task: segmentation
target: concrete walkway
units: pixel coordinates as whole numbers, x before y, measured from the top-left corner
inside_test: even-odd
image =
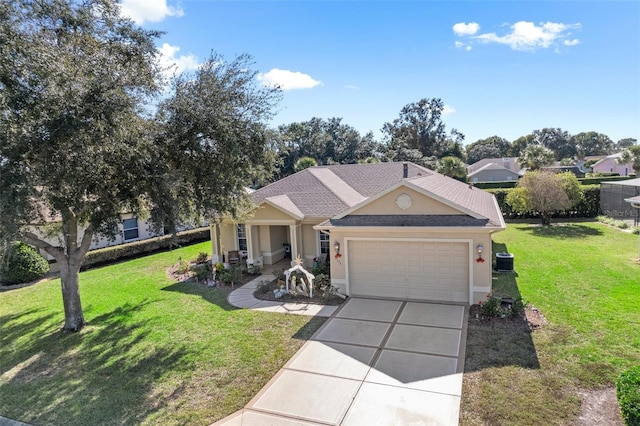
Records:
[[[458,425],[466,335],[466,319],[469,311],[465,306],[412,302],[351,298],[337,310],[315,334],[243,409],[216,423],[216,425],[428,425]],[[253,305],[256,309],[278,308],[262,306],[259,302]]]

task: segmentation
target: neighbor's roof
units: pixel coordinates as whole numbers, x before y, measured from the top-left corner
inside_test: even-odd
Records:
[[[468,177],[472,177],[483,171],[498,170],[506,171],[511,173],[514,175],[518,176],[520,175],[516,172],[499,164],[495,163],[490,163],[486,164],[480,168],[468,174]]]
[[[366,200],[402,183],[436,199],[444,200],[452,206],[471,213],[476,217],[487,218],[481,226],[494,227],[504,227],[504,220],[493,195],[481,190],[412,163],[407,163],[407,179],[403,178],[403,162],[388,163],[335,165],[311,167],[282,179],[258,190],[251,195],[255,203],[259,205],[266,202],[291,213],[293,217],[330,218],[341,214],[355,206],[366,202]],[[469,226],[472,222],[463,222]],[[437,223],[443,223],[440,218]],[[448,226],[457,226],[452,223]]]
[[[485,158],[467,166],[468,173],[472,173],[488,164],[494,163],[499,165],[506,166],[506,168],[516,173],[519,173],[521,169],[520,165],[518,163],[518,157],[502,157],[500,158]]]
[[[640,196],[636,196],[631,198],[625,199],[625,202],[631,203],[634,207],[639,208],[640,208]]]
[[[601,182],[601,185],[615,185],[628,186],[632,186],[636,187],[640,186],[640,178],[635,178],[637,179],[632,179],[617,181],[605,181]]]

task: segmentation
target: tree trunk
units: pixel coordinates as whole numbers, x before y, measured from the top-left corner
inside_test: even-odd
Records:
[[[551,224],[551,215],[546,213],[542,213],[540,214],[542,223],[543,226],[547,226]]]
[[[94,233],[92,224],[86,228],[80,244],[78,244],[78,225],[77,216],[69,209],[61,211],[64,242],[64,247],[55,247],[43,240],[36,234],[27,231],[22,235],[25,241],[42,249],[55,258],[60,270],[62,295],[65,315],[64,331],[80,331],[86,323],[84,319],[79,290],[79,273],[84,257],[90,246]]]
[[[63,328],[64,331],[70,331],[77,332],[86,324],[84,319],[79,290],[79,272],[81,263],[75,262],[73,258],[67,257],[65,263],[60,264],[60,268],[61,284],[65,317],[65,322]]]

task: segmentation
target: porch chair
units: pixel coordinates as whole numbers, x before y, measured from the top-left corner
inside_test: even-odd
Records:
[[[239,251],[235,250],[233,251],[229,251],[228,254],[228,264],[236,266],[240,266],[241,262],[241,257]]]

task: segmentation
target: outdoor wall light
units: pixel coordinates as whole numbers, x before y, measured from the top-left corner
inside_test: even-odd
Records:
[[[478,244],[476,248],[478,252],[478,257],[476,260],[477,263],[484,263],[484,259],[482,257],[482,252],[484,248],[482,244]]]
[[[340,253],[340,243],[337,241],[335,241],[334,245],[334,249],[337,255],[338,254]]]

